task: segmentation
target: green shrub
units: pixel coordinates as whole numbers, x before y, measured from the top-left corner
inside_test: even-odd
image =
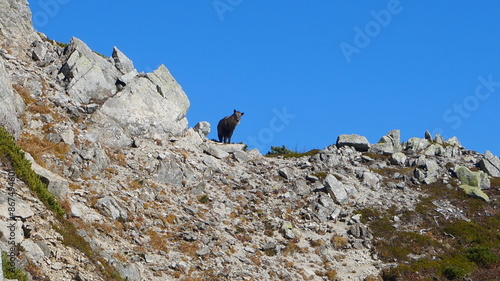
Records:
[[[444,270],[443,274],[447,279],[452,280],[465,276],[466,273],[467,275],[467,270],[459,266],[453,265],[447,266]]]
[[[4,277],[4,278],[9,279],[16,279],[19,281],[28,281],[28,278],[26,274],[21,270],[12,265],[13,264],[9,262],[9,258],[6,252],[2,252],[2,269]]]
[[[470,248],[465,250],[465,256],[470,260],[481,266],[486,266],[497,263],[499,261],[499,257],[493,252],[488,248],[483,246],[475,246],[477,247]]]
[[[282,155],[295,153],[294,151],[290,150],[284,145],[282,147],[272,146],[271,145],[271,150],[265,155]]]
[[[264,156],[269,157],[283,156],[285,158],[298,158],[306,156],[312,156],[316,154],[320,151],[319,149],[315,149],[305,152],[302,153],[291,150],[287,148],[283,145],[284,146],[278,147],[271,146],[271,150]]]
[[[0,158],[7,159],[11,162],[13,168],[17,176],[25,182],[31,190],[35,192],[40,200],[50,209],[54,211],[58,215],[63,216],[65,212],[53,195],[47,190],[47,186],[41,181],[39,176],[31,169],[31,162],[24,157],[24,153],[16,143],[13,137],[2,127],[0,127]]]

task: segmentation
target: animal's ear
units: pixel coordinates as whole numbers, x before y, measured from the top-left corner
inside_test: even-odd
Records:
[[[244,114],[244,112],[242,112],[241,115],[242,117]]]
[[[233,113],[236,113],[237,112],[235,108]]]

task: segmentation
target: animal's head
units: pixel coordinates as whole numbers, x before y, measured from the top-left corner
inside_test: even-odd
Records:
[[[236,110],[235,109],[233,115],[237,122],[240,122],[241,116],[245,115],[244,114],[243,112],[240,112]]]

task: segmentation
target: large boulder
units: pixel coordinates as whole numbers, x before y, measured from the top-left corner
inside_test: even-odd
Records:
[[[336,143],[337,147],[349,146],[353,147],[358,151],[368,151],[370,147],[370,145],[366,137],[355,134],[349,134],[351,135],[343,134],[338,136]]]
[[[327,192],[336,203],[341,205],[345,203],[348,199],[349,194],[343,184],[332,175],[330,173],[325,179],[325,188]]]
[[[130,146],[134,137],[141,137],[155,139],[163,139],[181,134],[187,127],[186,113],[190,105],[188,98],[182,89],[169,72],[165,66],[161,65],[156,71],[143,77],[136,77],[116,95],[110,98],[93,114],[92,119],[95,123],[92,130],[102,144],[115,148],[120,148]]]
[[[490,151],[486,151],[484,154],[483,158],[479,163],[480,168],[485,172],[494,177],[500,177],[500,160],[497,156],[493,155]]]
[[[398,130],[392,130],[386,135],[381,138],[378,143],[374,144],[371,145],[370,152],[372,153],[384,155],[391,155],[398,152],[402,151],[402,148],[400,138],[400,131]]]
[[[42,182],[47,185],[47,190],[54,195],[62,198],[66,196],[69,191],[69,181],[62,177],[42,167],[35,162],[33,158],[29,153],[25,153],[26,159],[31,162],[31,167],[34,172],[39,175]]]
[[[93,102],[102,102],[116,93],[116,83],[118,79],[122,74],[115,66],[115,64],[92,51],[84,42],[77,38],[73,37],[65,50],[65,62],[61,68],[61,72],[68,83],[66,87],[68,93],[73,100],[79,103],[87,104]]]
[[[12,83],[6,70],[4,64],[3,60],[0,56],[0,126],[2,126],[12,135],[17,139],[20,134],[21,126],[20,115],[24,112],[25,108],[24,102],[18,93],[12,89]]]
[[[480,189],[485,189],[490,188],[490,182],[487,174],[481,171],[477,172],[470,171],[468,168],[462,166],[458,166],[454,169],[456,174],[461,183],[460,187],[468,194],[481,198],[489,202],[489,197]]]

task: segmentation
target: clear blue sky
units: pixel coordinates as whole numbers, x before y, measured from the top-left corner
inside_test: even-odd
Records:
[[[190,128],[200,121],[209,121],[213,127],[209,138],[216,138],[216,125],[219,120],[236,109],[245,113],[233,136],[233,142],[244,142],[266,154],[270,147],[283,145],[299,151],[325,147],[336,142],[337,135],[354,133],[366,136],[372,144],[392,129],[400,129],[403,141],[415,136],[423,138],[425,130],[439,132],[447,138],[456,135],[465,147],[482,153],[487,149],[500,156],[499,106],[500,99],[500,1],[423,1],[419,0],[347,1],[324,0],[320,1],[275,0],[271,1],[227,0],[194,1],[30,0],[36,29],[57,41],[68,42],[72,36],[80,38],[94,50],[109,57],[115,45],[133,60],[138,71],[150,72],[162,64],[166,65],[189,97],[191,105],[188,115]]]

